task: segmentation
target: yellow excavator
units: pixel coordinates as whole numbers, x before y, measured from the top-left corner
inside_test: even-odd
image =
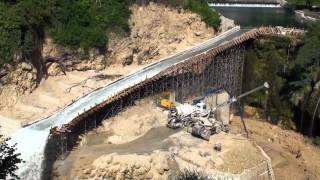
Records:
[[[161,97],[159,104],[159,106],[163,108],[168,109],[172,108],[174,105],[174,103],[168,99],[162,98]]]
[[[165,93],[161,95],[158,100],[158,103],[157,103],[159,107],[166,109],[172,109],[170,108],[174,107],[174,102],[170,100],[170,93]]]

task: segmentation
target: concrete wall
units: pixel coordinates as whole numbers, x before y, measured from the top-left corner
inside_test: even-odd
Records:
[[[225,102],[230,98],[230,96],[227,92],[223,90],[223,91],[217,93],[211,94],[206,97],[205,102],[207,106],[207,108],[211,108],[212,109],[216,107],[216,106]],[[221,121],[225,124],[229,124],[230,118],[230,105],[227,105],[217,110],[216,115],[217,120]]]

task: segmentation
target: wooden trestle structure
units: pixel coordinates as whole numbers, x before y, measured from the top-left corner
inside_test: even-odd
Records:
[[[77,142],[79,135],[95,127],[105,119],[115,115],[121,111],[126,107],[134,105],[137,100],[162,92],[169,91],[175,92],[176,99],[182,101],[189,96],[202,93],[209,88],[225,88],[233,97],[241,93],[243,67],[244,65],[244,53],[246,44],[262,35],[281,36],[298,36],[302,34],[303,30],[293,29],[289,29],[278,27],[261,27],[247,32],[215,48],[213,48],[204,53],[195,56],[190,59],[174,65],[156,75],[122,91],[112,97],[79,115],[67,124],[59,128],[55,127],[51,129],[51,136],[46,149],[46,155],[53,154],[60,155],[72,149]],[[47,162],[51,168],[50,162]],[[54,161],[55,159],[50,158]]]

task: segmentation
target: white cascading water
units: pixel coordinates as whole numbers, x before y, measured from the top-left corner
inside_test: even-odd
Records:
[[[132,86],[144,80],[148,77],[152,77],[154,76],[163,70],[177,63],[182,62],[195,55],[205,53],[210,49],[221,44],[226,40],[238,36],[242,33],[249,30],[240,30],[239,25],[213,38],[168,58],[170,61],[165,61],[166,59],[161,60],[156,63],[152,64],[133,73],[120,80],[114,82],[98,90],[92,92],[80,98],[73,103],[49,117],[42,120],[28,127],[19,130],[11,136],[9,143],[10,145],[17,144],[17,153],[21,153],[21,157],[25,162],[18,165],[19,169],[17,172],[18,176],[23,180],[37,180],[41,179],[43,163],[45,156],[45,149],[47,144],[50,131],[52,127],[58,126],[69,123],[73,119],[85,111],[93,107],[97,104],[107,99],[120,91]]]
[[[49,134],[49,129],[41,130],[36,130],[31,128],[23,128],[17,131],[11,138],[8,142],[9,146],[10,145],[16,144],[17,152],[21,154],[20,157],[22,159],[26,162],[18,164],[18,169],[17,173],[21,179],[26,180],[36,180],[41,179],[42,167],[42,163],[44,159],[44,151],[47,141]]]
[[[281,8],[281,5],[279,4],[248,4],[232,3],[209,3],[208,5],[211,7],[253,7],[270,8]]]

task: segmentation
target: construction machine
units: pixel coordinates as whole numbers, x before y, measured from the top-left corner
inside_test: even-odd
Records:
[[[157,105],[162,108],[166,109],[170,109],[170,108],[174,107],[174,102],[170,100],[170,95],[171,97],[170,93],[166,92],[162,94],[161,94],[159,98],[158,100],[157,98]]]
[[[168,119],[167,126],[172,129],[185,128],[187,132],[191,133],[194,136],[207,140],[209,140],[210,136],[214,134],[217,134],[221,132],[229,132],[229,124],[224,124],[223,121],[217,119],[216,115],[218,110],[222,108],[238,101],[242,98],[260,90],[265,88],[268,89],[270,85],[266,82],[260,86],[242,94],[237,97],[231,97],[226,101],[220,104],[218,104],[214,107],[208,109],[204,101],[207,95],[205,95],[195,99],[191,105],[186,103],[171,107],[168,115]]]
[[[163,108],[168,109],[172,108],[174,105],[174,103],[168,99],[166,99],[162,98],[161,100],[160,98],[159,106]]]

